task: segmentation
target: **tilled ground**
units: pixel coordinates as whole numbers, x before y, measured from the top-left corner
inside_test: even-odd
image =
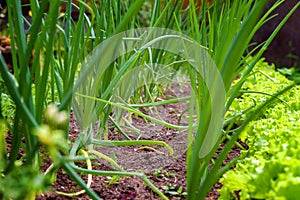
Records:
[[[117,147],[95,147],[96,150],[110,157],[114,157],[115,161],[124,169],[131,172],[143,172],[157,188],[165,193],[169,199],[185,199],[184,195],[171,193],[176,191],[182,187],[182,192],[186,191],[186,136],[186,132],[167,128],[163,126],[145,120],[140,117],[132,115],[132,123],[136,128],[140,130],[139,135],[126,129],[126,133],[133,139],[139,138],[145,140],[154,140],[163,141],[169,144],[174,150],[174,156],[170,155],[168,150],[163,147],[157,146],[139,146]],[[119,177],[93,176],[91,187],[102,199],[135,200],[154,199],[162,199],[146,185],[140,177]],[[57,176],[56,180],[51,190],[40,195],[36,198],[37,200],[48,199],[90,199],[88,195],[84,194],[70,197],[65,195],[59,194],[56,192],[72,193],[80,191],[81,189],[63,170],[59,170]],[[178,103],[157,107],[158,114],[150,109],[144,109],[143,112],[154,116],[160,115],[167,123],[177,124],[178,120],[179,114],[185,107],[184,103]],[[92,169],[109,171],[115,170],[110,164],[102,159],[99,158],[92,161]],[[75,118],[72,113],[70,124],[70,140],[75,140],[80,130]],[[125,140],[124,136],[114,129],[109,130],[109,140]],[[205,199],[217,199],[219,195],[217,190],[222,186],[218,182]],[[177,84],[172,90],[172,94],[187,95],[189,87],[179,87]],[[228,156],[225,162],[226,163],[235,157],[239,155],[240,149],[236,146]],[[51,165],[51,161],[46,158],[45,169]],[[80,167],[85,167],[85,162],[75,163]],[[7,141],[9,151],[11,140],[8,136]],[[181,125],[187,125],[186,121],[182,118]],[[87,180],[87,175],[80,175],[86,182]],[[222,150],[222,144],[215,156],[217,157],[218,152]]]

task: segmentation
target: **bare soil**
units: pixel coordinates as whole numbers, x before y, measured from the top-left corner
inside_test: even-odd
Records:
[[[186,191],[186,132],[166,128],[162,126],[132,115],[132,122],[136,128],[140,130],[140,136],[127,130],[127,134],[134,139],[138,137],[145,140],[149,139],[154,140],[163,141],[169,144],[174,150],[175,154],[172,157],[165,148],[157,146],[140,146],[118,147],[96,147],[96,150],[108,156],[114,156],[118,164],[127,171],[136,172],[141,172],[145,173],[152,183],[167,195],[169,199],[185,199],[185,195],[171,195],[163,188],[169,185],[174,187],[171,191],[175,191],[181,187]],[[133,200],[154,199],[162,199],[148,187],[140,177],[118,177],[115,181],[112,177],[98,176],[93,176],[91,188],[103,199]],[[61,169],[57,175],[57,179],[53,186],[52,190],[37,197],[36,199],[90,199],[85,193],[79,196],[69,197],[57,194],[55,191],[70,193],[79,191],[81,190]],[[166,121],[173,124],[177,124],[178,120],[179,114],[184,108],[184,103],[177,103],[158,107],[159,115]],[[102,170],[114,170],[109,163],[101,159],[93,160],[93,169]],[[176,85],[176,87],[172,88],[172,92],[167,92],[166,95],[186,95],[190,92],[188,87]],[[75,139],[80,130],[73,116],[70,123],[70,133],[71,141]],[[219,195],[217,190],[222,186],[218,182],[205,199],[218,199]],[[114,129],[109,130],[109,140],[124,140],[125,138]],[[229,155],[225,163],[229,161],[233,158],[239,155],[240,149],[236,146]],[[143,112],[155,116],[157,116],[153,110],[148,109],[144,109]],[[162,172],[156,177],[154,173],[160,168]],[[82,178],[86,181],[88,175],[82,175]],[[185,120],[181,120],[181,125],[186,125]],[[221,145],[218,151],[221,151],[223,145]],[[84,163],[77,164],[84,167]]]

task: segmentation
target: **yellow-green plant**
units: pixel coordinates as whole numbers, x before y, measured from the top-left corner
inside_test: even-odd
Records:
[[[299,147],[300,114],[299,93],[300,87],[298,85],[282,95],[271,105],[260,111],[260,116],[252,120],[244,130],[241,135],[241,140],[249,146],[249,149],[241,152],[243,159],[238,161],[235,168],[230,170],[224,174],[220,181],[223,185],[220,191],[220,199],[249,199],[253,198],[260,199],[295,199],[300,192],[299,187],[300,183],[299,178],[299,170],[300,163],[298,158],[299,154]],[[248,79],[243,87],[247,91],[257,91],[256,93],[249,93],[245,90],[243,94],[240,98],[235,100],[232,106],[232,111],[244,109],[251,103],[249,97],[255,99],[257,103],[262,98],[266,98],[265,94],[277,92],[282,87],[291,83],[291,82],[278,72],[275,71],[275,66],[264,62],[259,62],[257,68],[257,73],[253,73]],[[239,120],[243,121],[245,116]]]

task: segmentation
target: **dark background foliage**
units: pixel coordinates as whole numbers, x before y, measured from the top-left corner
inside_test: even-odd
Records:
[[[299,34],[300,20],[300,10],[297,10],[291,17],[280,31],[264,54],[263,56],[266,57],[267,61],[271,63],[275,63],[277,67],[296,67],[300,68],[300,39]],[[289,11],[299,0],[287,0],[272,13],[274,14],[278,13],[278,16],[274,18],[263,26],[254,37],[254,41],[261,42],[265,41],[284,17]],[[275,0],[270,0],[267,9],[271,7],[274,4]]]

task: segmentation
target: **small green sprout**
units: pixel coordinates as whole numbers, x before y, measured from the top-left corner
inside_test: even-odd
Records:
[[[162,167],[161,167],[157,169],[153,172],[153,176],[154,178],[158,178],[160,177],[166,179],[164,180],[169,180],[170,177],[175,177],[175,174],[170,172],[169,172]]]
[[[108,186],[115,184],[118,184],[120,182],[118,181],[124,180],[120,177],[122,176],[116,175],[112,176],[107,176],[108,182]]]
[[[161,177],[165,179],[166,180],[167,180],[171,177],[175,177],[175,174],[170,172],[169,172],[162,167],[161,167],[157,169],[153,172],[153,177],[156,178]]]
[[[153,177],[156,178],[157,178],[161,175],[163,168],[161,167],[157,169],[153,172]]]
[[[186,194],[188,193],[184,191],[182,186],[179,187],[175,185],[173,185],[170,183],[166,184],[168,185],[162,187],[165,191],[165,193],[176,196],[180,196],[180,197],[188,195]]]

